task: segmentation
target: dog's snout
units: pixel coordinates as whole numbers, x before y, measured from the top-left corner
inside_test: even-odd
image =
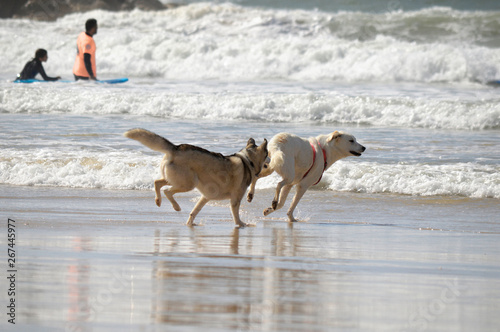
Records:
[[[366,149],[364,146],[361,146],[362,151],[363,153]]]

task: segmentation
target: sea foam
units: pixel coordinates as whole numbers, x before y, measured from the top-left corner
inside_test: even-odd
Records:
[[[95,17],[99,22],[99,31],[96,36],[98,76],[157,77],[180,80],[218,79],[225,80],[283,79],[295,81],[308,81],[328,80],[351,82],[462,82],[487,81],[500,77],[499,12],[466,12],[437,7],[411,12],[400,11],[381,13],[343,12],[330,13],[317,11],[271,9],[243,7],[232,4],[197,3],[169,10],[154,12],[113,12],[99,11],[71,14],[52,22],[38,22],[16,19],[0,20],[0,44],[9,46],[0,50],[3,62],[0,74],[14,76],[33,55],[36,48],[43,47],[49,51],[49,60],[45,65],[48,73],[70,78],[75,55],[76,38],[88,17]]]
[[[311,189],[329,190],[344,192],[381,193],[426,196],[459,196],[475,198],[500,198],[500,168],[496,165],[482,165],[471,163],[432,165],[419,164],[399,165],[386,165],[370,162],[346,161],[336,162],[324,175],[320,183]],[[17,152],[10,155],[7,151],[0,159],[0,183],[16,185],[41,186],[54,186],[84,188],[129,189],[151,190],[155,179],[160,178],[159,165],[161,157],[123,151],[100,153],[96,152],[74,153],[59,153],[47,149],[37,152],[22,154]],[[274,188],[279,180],[277,173],[258,181],[257,189],[261,190]]]
[[[61,83],[44,83],[40,85],[23,86],[17,85],[0,91],[0,111],[9,113],[104,115],[125,115],[148,116],[167,118],[219,120],[242,120],[272,122],[315,122],[329,124],[362,125],[415,128],[479,130],[500,128],[500,109],[496,98],[477,100],[465,98],[433,96],[426,90],[421,90],[414,99],[405,95],[400,97],[397,92],[388,98],[383,91],[374,91],[369,95],[348,95],[349,91],[341,92],[309,92],[305,91],[289,93],[263,91],[259,92],[229,92],[209,90],[201,94],[203,87],[193,88],[191,92],[176,92],[138,84],[136,90],[132,87],[103,89],[95,86],[76,84],[72,86]],[[266,90],[265,85],[259,89]]]

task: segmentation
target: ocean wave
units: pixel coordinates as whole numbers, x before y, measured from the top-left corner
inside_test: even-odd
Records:
[[[433,98],[425,97],[425,91],[417,94],[423,97],[389,96],[349,95],[337,92],[323,92],[317,93],[307,92],[286,94],[277,92],[216,92],[194,93],[166,92],[161,89],[149,88],[104,89],[90,85],[65,88],[63,84],[55,84],[52,90],[45,85],[33,86],[17,86],[11,89],[0,89],[0,112],[9,113],[24,113],[92,115],[124,115],[184,119],[237,120],[268,122],[313,122],[329,124],[357,125],[414,128],[480,130],[500,128],[500,110],[497,99],[481,100],[454,99],[437,96]],[[267,89],[264,84],[260,89]]]
[[[339,161],[330,168],[323,176],[319,184],[311,189],[316,190],[329,190],[333,191],[378,194],[382,193],[418,196],[458,196],[474,198],[500,198],[500,168],[496,166],[488,166],[469,163],[442,165],[409,164],[385,165],[376,163]],[[257,184],[257,189],[266,189],[275,188],[280,179],[278,175],[274,174],[272,176],[259,180]]]
[[[461,196],[475,198],[500,198],[500,170],[498,166],[469,163],[445,164],[441,165],[411,164],[384,165],[372,163],[350,163],[340,162],[326,174],[326,185],[330,190],[371,193],[384,193],[425,196]]]
[[[6,151],[0,158],[0,183],[4,184],[34,186],[47,186],[81,188],[128,189],[152,189],[152,175],[156,174],[157,178],[160,174],[158,169],[161,158],[148,156],[135,157],[131,154],[119,153],[96,153],[89,152],[82,155],[71,153],[62,153],[47,149],[29,152],[30,157],[16,151]]]
[[[49,60],[45,65],[48,74],[70,77],[74,59],[76,37],[83,27],[86,18],[92,16],[98,19],[100,30],[96,37],[98,75],[110,76],[157,77],[168,79],[193,80],[208,79],[235,80],[275,79],[298,81],[326,80],[356,82],[360,81],[409,82],[454,82],[487,81],[500,77],[500,12],[459,11],[447,8],[433,8],[410,12],[398,11],[383,13],[343,12],[332,13],[302,10],[284,10],[242,7],[232,4],[197,3],[170,10],[153,12],[112,12],[98,11],[68,15],[54,22],[37,22],[26,20],[0,20],[0,43],[12,46],[0,50],[4,65],[0,73],[14,76],[33,55],[35,47],[25,47],[32,44],[49,49]]]
[[[155,179],[160,177],[159,168],[161,156],[128,151],[116,151],[111,153],[87,152],[83,154],[58,152],[48,149],[44,149],[34,152],[6,152],[0,159],[0,183],[14,185],[117,189],[151,190]],[[363,162],[339,161],[326,172],[321,181],[313,190],[327,190],[348,192],[397,194],[421,196],[460,196],[474,198],[500,198],[500,168],[496,165],[481,165],[473,163],[444,164],[440,165],[410,164],[387,165],[371,162]],[[260,179],[256,185],[259,190],[275,188],[279,178],[276,173],[266,178]]]

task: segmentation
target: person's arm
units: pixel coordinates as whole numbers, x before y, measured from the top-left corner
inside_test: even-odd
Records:
[[[42,64],[40,62],[38,66],[38,71],[42,77],[45,81],[56,81],[61,77],[50,77],[46,74]]]
[[[84,61],[85,67],[87,71],[88,72],[91,79],[96,80],[96,78],[94,74],[92,69],[91,58],[91,54],[87,53],[84,53]]]

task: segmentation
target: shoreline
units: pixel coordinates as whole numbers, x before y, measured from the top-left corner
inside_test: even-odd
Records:
[[[391,226],[419,230],[500,234],[500,225],[497,225],[498,199],[492,198],[475,198],[456,196],[423,196],[401,195],[389,193],[356,193],[309,189],[297,207],[298,223],[334,223],[358,225]],[[176,198],[182,207],[182,212],[175,212],[165,198],[160,209],[154,204],[154,190],[143,190],[88,188],[75,188],[48,186],[21,186],[2,184],[0,188],[0,198],[9,211],[9,201],[15,202],[13,211],[22,214],[43,214],[48,220],[51,214],[59,215],[67,213],[86,216],[112,215],[116,213],[127,221],[135,215],[141,215],[141,220],[146,222],[148,217],[157,222],[178,222],[183,225],[200,194],[195,190],[190,192],[177,194]],[[266,217],[262,216],[262,212],[269,204],[274,194],[274,189],[257,189],[254,201],[249,203],[243,198],[240,213],[242,218],[255,225],[270,221],[288,223],[286,213],[294,193],[293,189],[283,209],[277,211]],[[218,220],[232,221],[228,201],[210,201],[198,216],[197,220],[206,219],[207,225]],[[92,202],[98,203],[102,198],[112,201],[112,206],[104,207],[97,203],[96,210],[92,211],[84,204],[82,209],[76,208],[81,197],[88,205]],[[41,199],[45,200],[49,207],[45,212]],[[40,205],[35,209],[31,208],[36,200]],[[107,222],[114,218],[95,218]],[[61,200],[66,201],[65,205],[58,204]],[[22,206],[23,199],[29,208]],[[125,207],[137,209],[124,211]],[[206,217],[205,209],[211,210]]]

